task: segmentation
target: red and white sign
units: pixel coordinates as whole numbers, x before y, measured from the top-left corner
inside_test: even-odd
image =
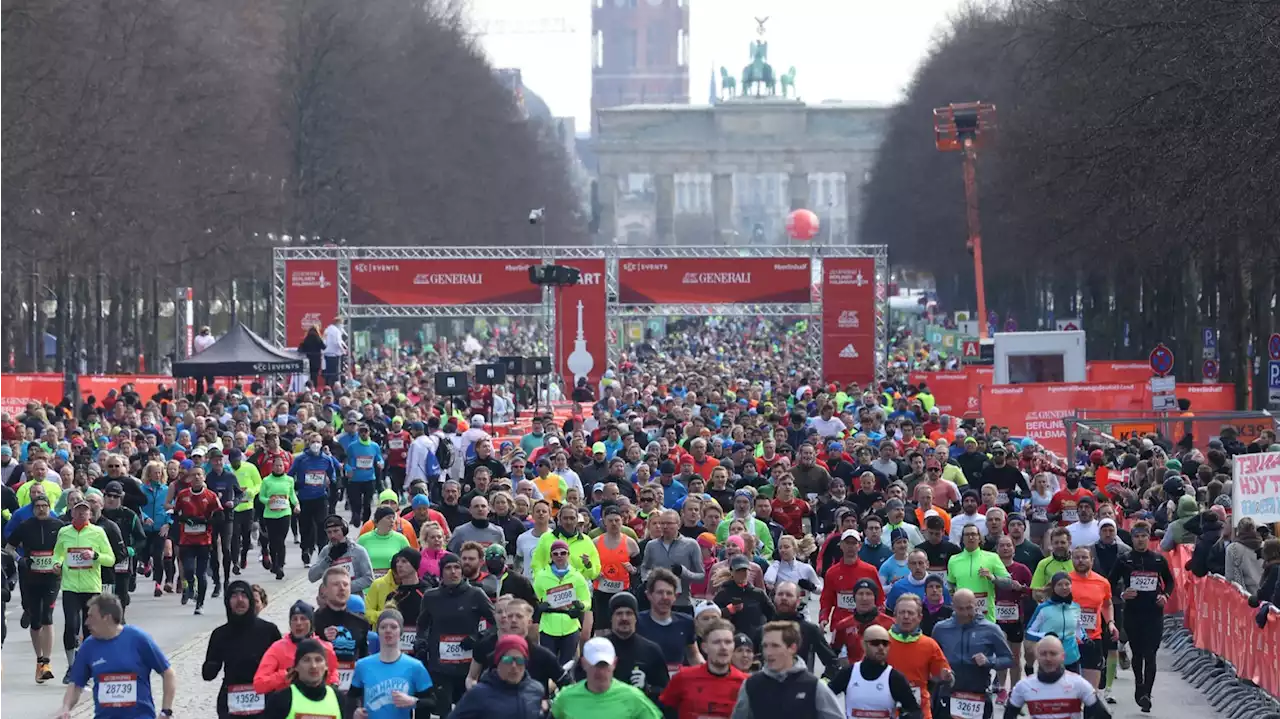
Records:
[[[918,385],[922,382],[926,383],[935,400],[935,405],[941,413],[957,416],[976,416],[979,408],[979,391],[982,386],[994,384],[994,368],[990,366],[969,366],[961,370],[949,372],[915,372],[910,374],[908,381],[912,384]]]
[[[1134,382],[1147,382],[1152,375],[1149,363],[1144,361],[1087,361],[1086,366],[1086,377],[1088,381],[1096,383],[1119,382],[1125,383]]]
[[[338,285],[338,262],[334,260],[289,260],[285,261],[286,268],[285,307],[286,334],[285,339],[286,346],[295,347],[301,343],[310,327],[315,326],[322,331],[339,312]]]
[[[580,369],[589,365],[586,375],[590,384],[596,386],[607,367],[607,330],[605,272],[605,259],[563,259],[555,264],[576,268],[582,273],[578,285],[556,288],[556,348],[555,369],[564,379],[566,385],[573,386],[577,378],[572,368]]]
[[[1061,419],[1083,410],[1112,410],[1139,414],[1147,410],[1149,395],[1146,385],[1139,383],[1027,383],[1029,384],[983,386],[980,395],[980,413],[989,423],[1008,427],[1010,435],[1030,437],[1051,451],[1065,456],[1067,452],[1065,426]]]
[[[13,415],[23,412],[29,402],[34,402],[41,405],[47,404],[56,405],[63,399],[64,380],[63,375],[56,373],[27,373],[23,374],[0,374],[0,410]]]
[[[828,258],[823,262],[822,305],[823,327],[823,365],[826,378],[842,385],[852,383],[864,385],[874,381],[876,364],[875,311],[876,307],[875,262],[874,258]]]
[[[542,300],[541,288],[529,281],[528,269],[539,262],[521,259],[473,260],[360,260],[351,262],[351,304],[356,305],[428,306],[510,303],[535,304]]]
[[[978,340],[970,340],[963,343],[962,352],[962,356],[965,358],[976,358],[980,356]]]
[[[810,303],[810,260],[806,258],[691,258],[654,259],[624,258],[619,260],[619,302],[625,304],[671,304],[686,303],[719,304],[775,303]]]

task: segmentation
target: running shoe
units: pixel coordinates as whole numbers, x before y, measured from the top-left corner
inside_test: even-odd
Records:
[[[48,659],[46,659],[37,665],[37,675],[36,682],[41,683],[55,678],[55,676],[51,669],[51,665]]]
[[[275,570],[275,576],[277,580],[283,580],[285,573],[280,569]]]
[[[233,563],[231,567],[232,574],[239,576],[241,572],[241,565]]]
[[[28,613],[24,610],[21,615],[20,620],[20,625],[22,629],[27,629],[30,625],[30,618]]]
[[[181,597],[181,604],[185,606],[188,604],[193,595],[191,585],[189,581],[184,581],[183,585],[183,589]]]
[[[202,615],[202,604],[198,602],[197,603],[194,610],[194,615]]]
[[[166,593],[174,593],[174,586],[172,582],[166,582],[163,586],[163,591]]]
[[[156,583],[154,591],[154,597],[158,597],[162,596],[163,592],[162,587],[160,583]]]
[[[211,595],[212,598],[219,598],[221,594],[221,585],[215,582]]]
[[[1002,688],[998,691],[996,699],[996,703],[1003,705],[1007,705],[1008,700],[1009,696],[1009,690]]]
[[[1137,697],[1136,702],[1144,713],[1150,713],[1152,709],[1152,701],[1150,696],[1144,696]]]

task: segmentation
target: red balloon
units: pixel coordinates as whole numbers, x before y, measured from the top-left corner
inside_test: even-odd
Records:
[[[820,222],[818,216],[809,209],[798,209],[791,212],[787,219],[786,226],[789,236],[793,239],[803,241],[811,240],[819,234],[820,228]]]

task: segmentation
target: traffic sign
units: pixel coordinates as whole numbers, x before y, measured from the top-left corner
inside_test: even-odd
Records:
[[[1269,404],[1274,407],[1280,404],[1280,360],[1272,360],[1268,362],[1268,396]]]
[[[1268,352],[1270,360],[1280,361],[1280,333],[1273,333],[1270,337],[1268,343]]]
[[[1216,334],[1212,328],[1204,328],[1202,332],[1203,340],[1203,346],[1206,348],[1216,348]]]
[[[1218,378],[1220,369],[1218,361],[1214,359],[1205,359],[1202,366],[1202,373],[1205,380],[1215,380]]]
[[[1152,377],[1149,382],[1152,399],[1152,410],[1157,411],[1173,411],[1177,409],[1176,392],[1176,379],[1171,376],[1162,375],[1157,377]]]
[[[1149,365],[1154,374],[1161,377],[1167,376],[1173,371],[1174,365],[1174,355],[1171,349],[1160,342],[1151,352],[1149,358]]]

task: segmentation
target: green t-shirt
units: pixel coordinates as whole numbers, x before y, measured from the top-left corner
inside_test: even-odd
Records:
[[[1058,560],[1051,554],[1040,561],[1034,571],[1031,585],[1031,589],[1043,589],[1047,588],[1053,576],[1059,572],[1070,574],[1075,570],[1069,556],[1064,560]]]
[[[238,484],[243,491],[244,501],[234,507],[236,513],[254,509],[254,501],[260,490],[262,479],[258,468],[250,462],[242,461],[239,468],[232,470],[236,476]]]
[[[980,575],[979,571],[986,567],[994,577],[1008,577],[1009,573],[997,554],[980,549],[970,551],[966,549],[948,559],[947,582],[953,586],[953,590],[968,589],[978,597],[980,607],[985,603],[987,619],[994,621],[995,613],[995,585],[993,581]]]
[[[407,538],[401,533],[393,529],[385,535],[380,535],[376,530],[363,533],[356,542],[367,550],[371,566],[373,570],[389,570],[392,558],[402,549],[410,546]]]
[[[62,566],[61,587],[63,591],[76,593],[95,594],[103,593],[101,567],[112,567],[115,563],[115,557],[105,531],[97,525],[89,524],[79,531],[70,523],[59,529],[53,554],[53,562]],[[92,550],[97,553],[94,559],[85,559],[83,550]],[[68,550],[77,550],[69,557]]]
[[[264,507],[263,518],[268,519],[277,519],[292,514],[292,508],[300,506],[296,495],[294,478],[287,475],[270,475],[262,479],[258,494],[262,499]],[[281,497],[285,498],[282,503]]]
[[[555,697],[551,705],[551,715],[557,719],[577,719],[596,716],[614,719],[661,719],[662,713],[639,689],[614,679],[606,691],[599,694],[592,693],[587,688],[585,680],[562,689]]]

